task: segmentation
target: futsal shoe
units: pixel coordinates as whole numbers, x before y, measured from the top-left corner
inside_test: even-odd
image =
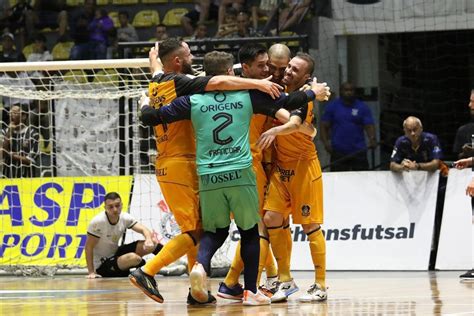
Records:
[[[138,268],[129,275],[130,282],[139,289],[145,294],[152,299],[159,303],[163,303],[164,299],[159,292],[155,279],[151,276],[150,276],[145,273],[139,268]]]
[[[301,302],[318,302],[327,300],[327,293],[326,289],[323,289],[318,283],[314,283],[308,290],[307,293],[297,299]]]
[[[474,282],[474,269],[472,269],[461,275],[460,276],[461,280],[464,281],[470,282]]]
[[[217,296],[225,299],[234,300],[242,300],[243,294],[243,289],[241,284],[237,284],[231,287],[228,287],[224,282],[220,282],[219,287],[217,294]]]
[[[275,291],[269,290],[265,285],[261,285],[263,286],[258,287],[258,289],[261,293],[270,298],[273,296],[276,291],[275,289]]]
[[[207,287],[207,276],[206,272],[203,267],[200,263],[196,262],[194,265],[190,275],[191,290],[190,291],[191,296],[199,303],[207,303],[209,300],[209,293]]]
[[[274,293],[278,290],[279,280],[278,281],[278,276],[274,277],[267,277],[265,284],[265,288]]]
[[[287,300],[290,295],[300,290],[292,278],[290,281],[284,282],[280,282],[278,288],[278,289],[275,293],[271,298],[271,302],[279,302]]]
[[[248,306],[271,305],[271,299],[263,294],[258,289],[256,293],[254,293],[249,290],[244,290],[242,304]]]
[[[207,292],[208,298],[209,299],[205,302],[200,302],[193,298],[193,297],[191,294],[191,289],[190,287],[187,299],[187,304],[190,305],[201,305],[212,304],[216,304],[216,299],[210,292],[210,291]]]

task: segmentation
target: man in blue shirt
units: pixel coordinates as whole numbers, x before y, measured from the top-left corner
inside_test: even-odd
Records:
[[[341,85],[339,98],[328,104],[322,117],[321,132],[321,139],[327,151],[331,156],[331,171],[355,171],[368,169],[367,151],[367,147],[365,139],[364,130],[367,134],[369,141],[369,147],[374,148],[376,144],[374,121],[369,107],[362,101],[355,97],[354,88],[352,83],[346,82]]]
[[[404,121],[403,126],[405,135],[398,138],[395,143],[391,158],[390,170],[398,172],[413,170],[436,171],[439,167],[441,162],[442,152],[439,141],[436,135],[429,133],[423,131],[422,123],[418,117],[410,116]]]

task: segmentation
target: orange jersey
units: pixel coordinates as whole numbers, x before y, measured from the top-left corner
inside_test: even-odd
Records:
[[[253,160],[260,162],[263,160],[263,154],[261,149],[256,145],[257,141],[262,133],[266,130],[267,126],[267,121],[271,121],[272,119],[262,114],[253,114],[250,125],[250,131],[249,135],[250,147]]]
[[[158,160],[169,157],[185,157],[195,159],[196,148],[192,124],[190,120],[185,121],[180,121],[169,124],[158,125],[154,127],[157,148],[159,156]],[[180,96],[204,92],[204,89],[210,77],[197,77],[192,79],[182,74],[169,73],[158,75],[149,85],[150,106],[157,108],[164,106],[170,103],[176,98]]]
[[[311,137],[300,132],[296,132],[288,135],[277,136],[275,145],[276,151],[277,160],[281,162],[286,162],[298,160],[307,160],[316,159],[317,157],[316,147]],[[307,115],[304,121],[312,124],[313,118],[314,117],[313,110],[314,104],[311,100],[308,104],[308,108]]]

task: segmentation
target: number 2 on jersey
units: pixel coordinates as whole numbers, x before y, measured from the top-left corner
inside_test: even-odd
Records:
[[[215,128],[213,130],[213,139],[214,143],[221,145],[225,145],[228,144],[233,141],[233,138],[230,136],[224,139],[222,139],[219,135],[220,131],[221,132],[227,127],[232,124],[233,120],[233,116],[227,113],[218,113],[211,118],[215,121],[216,121],[220,119],[220,118],[224,118],[224,121],[219,125]]]

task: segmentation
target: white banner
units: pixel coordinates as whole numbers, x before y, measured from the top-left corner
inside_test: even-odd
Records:
[[[56,101],[55,112],[57,166],[58,176],[70,176],[117,175],[119,162],[118,121],[119,116],[118,111],[118,101],[104,99],[100,100],[84,99],[60,99]]]
[[[327,270],[428,270],[438,184],[438,173],[416,172],[393,173],[389,171],[380,172],[343,172],[323,173],[325,222],[323,226],[327,242]],[[302,242],[304,236],[301,227],[294,227],[293,239],[292,270],[313,270],[308,242]]]
[[[324,188],[325,222],[324,226],[327,242],[327,270],[427,270],[429,262],[438,184],[438,173],[429,173],[419,171],[400,174],[389,172],[354,172],[324,173]],[[178,232],[176,224],[165,206],[162,195],[154,175],[140,175],[135,177],[133,195],[129,211],[141,222],[158,233],[165,242],[168,237]],[[306,237],[300,226],[292,225],[293,237],[292,270],[312,270],[313,266]],[[231,233],[234,242],[226,244],[225,252],[230,262],[233,257],[238,233]]]
[[[470,169],[461,170],[451,169],[449,174],[444,205],[440,236],[436,264],[436,269],[470,269],[474,267],[473,230],[474,218],[472,213],[471,200],[465,193],[467,185],[471,180],[473,176]]]

